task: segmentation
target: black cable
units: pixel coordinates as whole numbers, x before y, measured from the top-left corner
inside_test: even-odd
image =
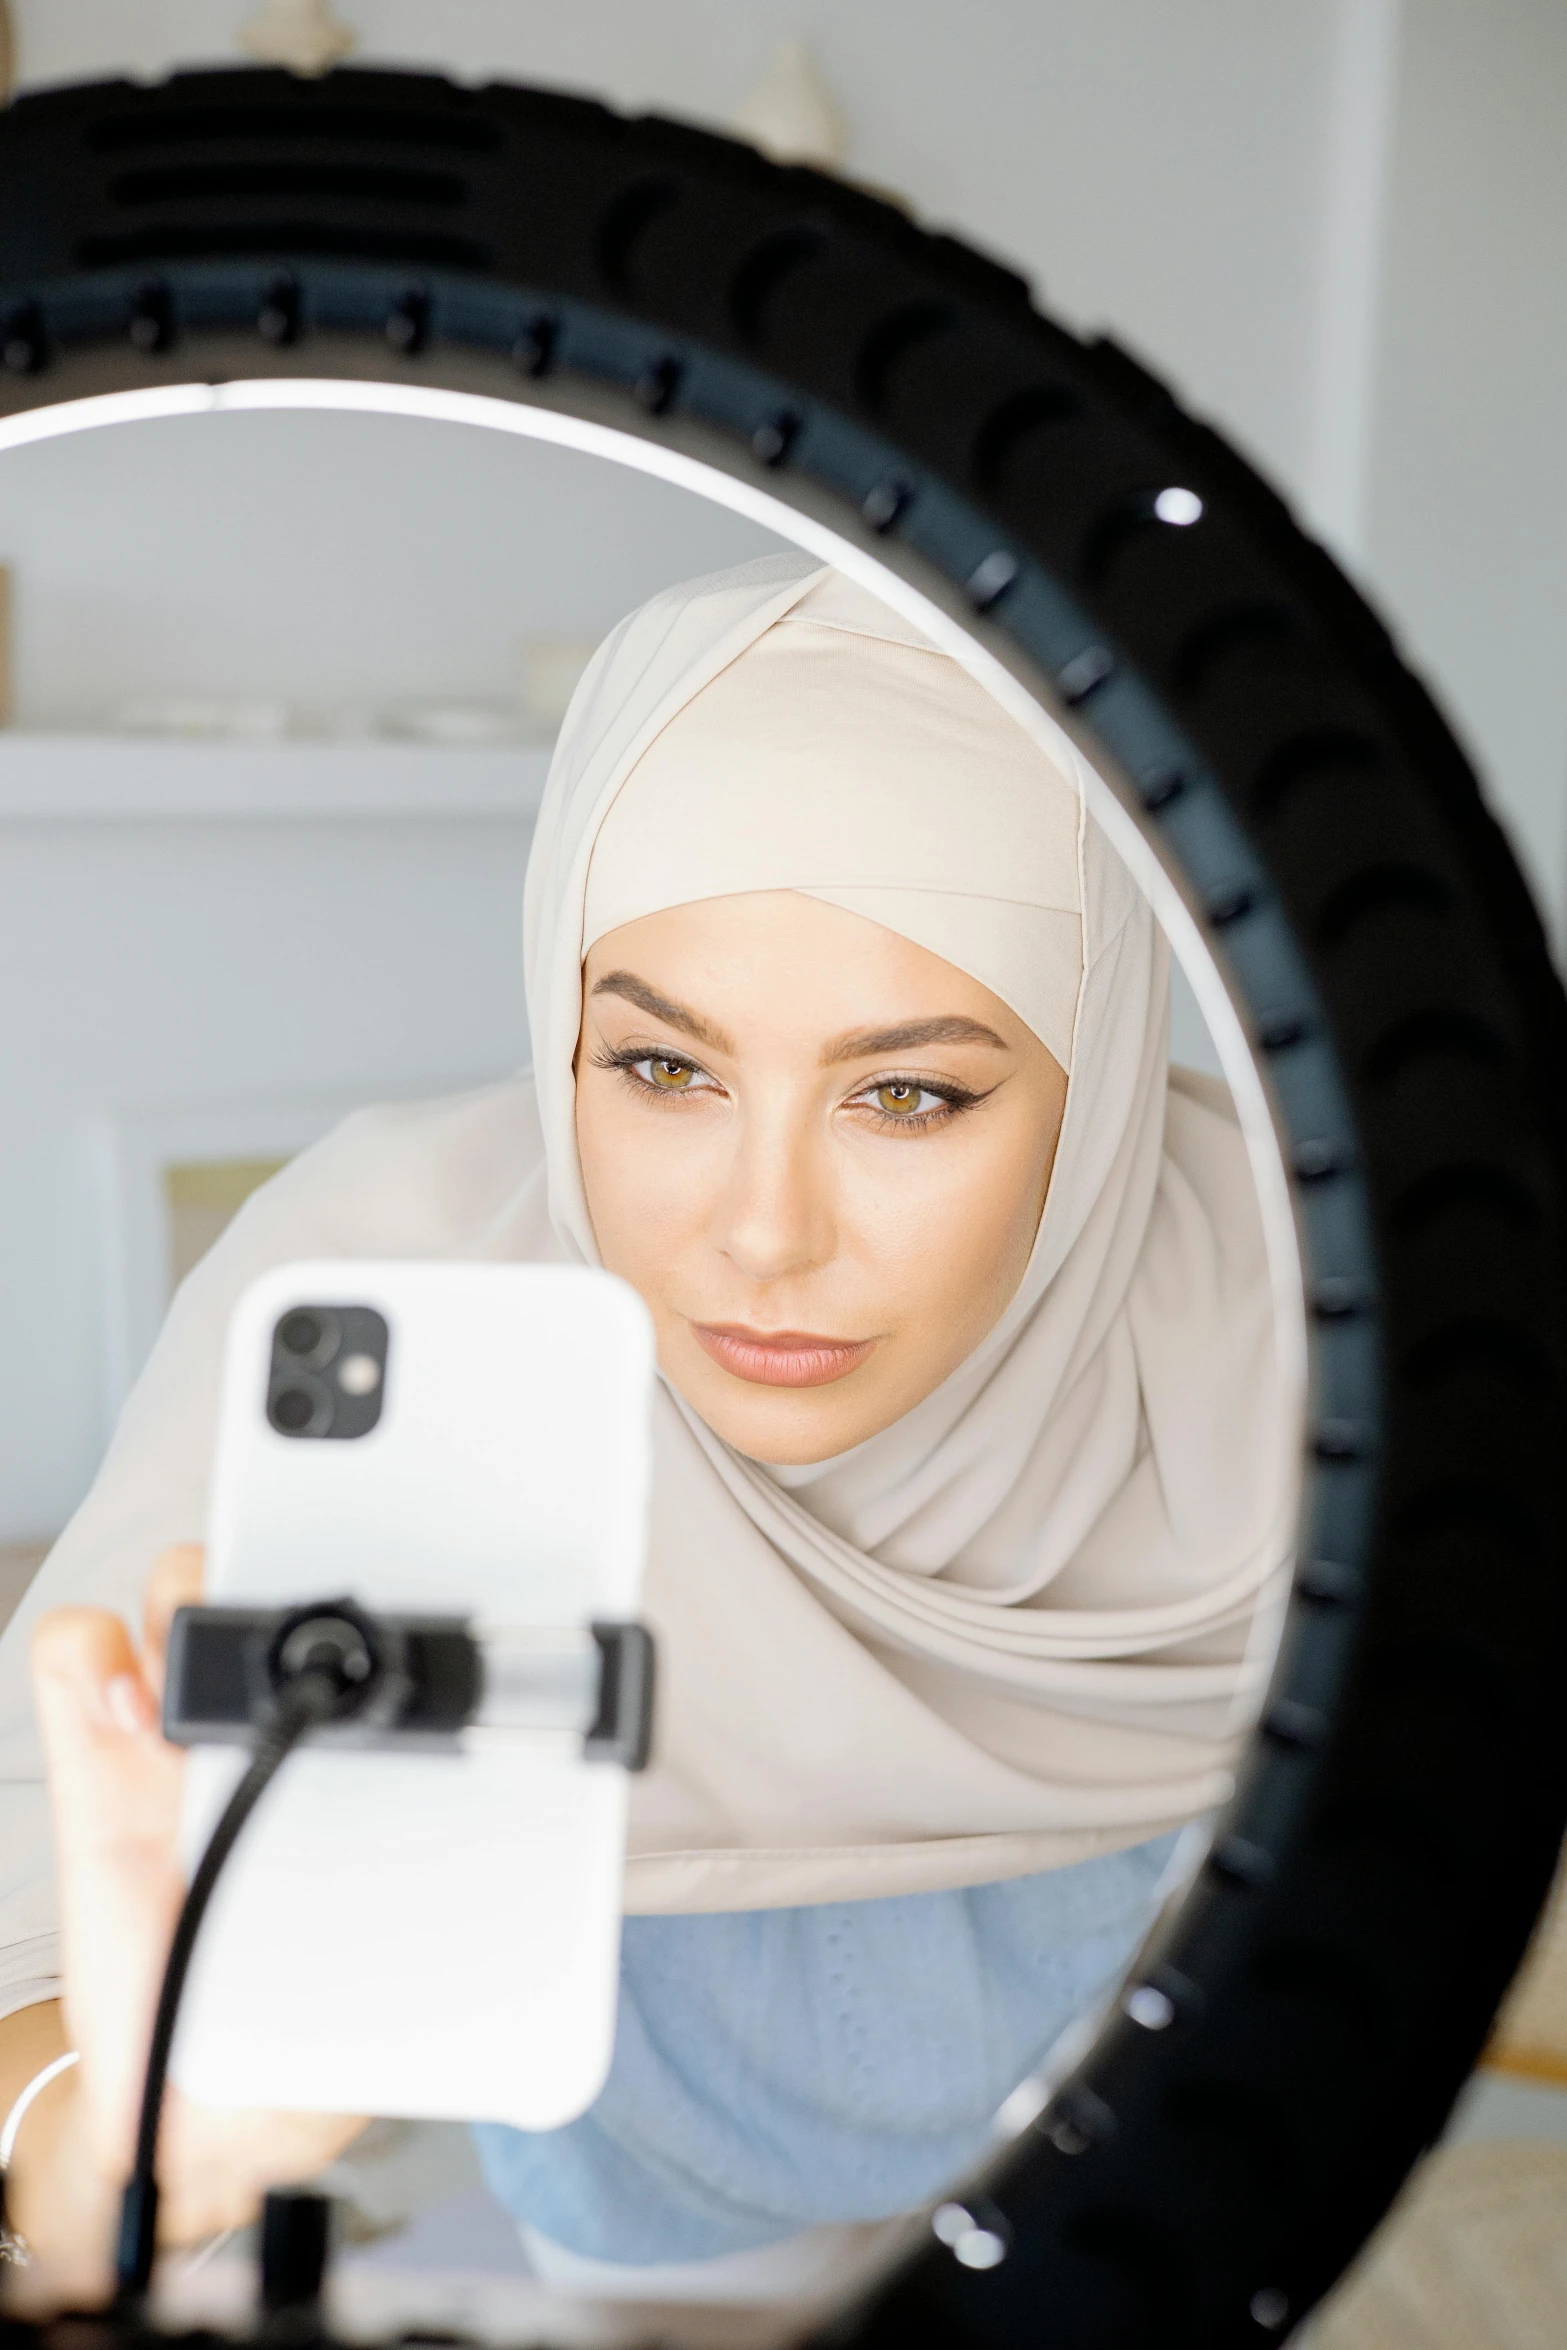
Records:
[[[149,2286],[155,2251],[158,2198],[156,2160],[166,2076],[184,1986],[199,1929],[220,1873],[250,1815],[288,1754],[312,1726],[341,1710],[341,1691],[327,1672],[305,1670],[281,1692],[249,1766],[226,1805],[194,1873],[178,1919],[165,1969],[149,2049],[133,2172],[123,2195],[116,2255],[117,2282],[121,2298],[140,2298]]]

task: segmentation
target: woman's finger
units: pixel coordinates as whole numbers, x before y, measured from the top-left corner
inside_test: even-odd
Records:
[[[62,1608],[40,1618],[32,1640],[35,1702],[47,1760],[62,1872],[92,1856],[160,1848],[171,1833],[181,1757],[160,1738],[158,1706],[124,1622],[111,1611]]]
[[[145,1601],[145,1669],[148,1682],[161,1701],[168,1637],[175,1611],[200,1600],[204,1581],[204,1548],[197,1544],[182,1544],[163,1551],[154,1563],[148,1583]]]
[[[52,1759],[62,1739],[73,1746],[84,1738],[123,1737],[130,1730],[150,1726],[156,1715],[129,1632],[120,1616],[108,1610],[62,1607],[40,1616],[32,1637],[32,1669],[41,1725]]]

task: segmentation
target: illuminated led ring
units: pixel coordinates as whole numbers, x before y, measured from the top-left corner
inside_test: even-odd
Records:
[[[1,444],[140,411],[308,403],[456,416],[592,449],[719,498],[878,581],[1021,711],[1056,715],[1110,779],[1100,812],[1187,953],[1251,1131],[1277,1133],[1258,1170],[1308,1400],[1302,1564],[1266,1716],[1213,1850],[1089,2052],[1049,2102],[1014,2100],[1011,2150],[856,2321],[855,2341],[1171,2349],[1278,2339],[1342,2269],[1443,2119],[1525,1944],[1563,1828],[1563,1185],[1567,1021],[1532,905],[1457,747],[1373,614],[1239,457],[1114,345],[1074,340],[1002,269],[863,193],[698,132],[539,92],[367,71],[307,83],[249,70],[30,97],[0,120]]]

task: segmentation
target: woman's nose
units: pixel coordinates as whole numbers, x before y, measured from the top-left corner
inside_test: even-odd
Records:
[[[738,1136],[716,1234],[720,1249],[749,1280],[768,1284],[815,1269],[833,1254],[835,1227],[825,1170],[809,1141],[799,1132],[764,1131],[758,1121],[746,1120]]]

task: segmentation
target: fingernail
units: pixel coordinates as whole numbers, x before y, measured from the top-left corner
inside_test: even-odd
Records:
[[[110,1679],[103,1692],[104,1711],[111,1725],[125,1734],[137,1734],[150,1726],[150,1709],[144,1685],[133,1675],[123,1674]]]

